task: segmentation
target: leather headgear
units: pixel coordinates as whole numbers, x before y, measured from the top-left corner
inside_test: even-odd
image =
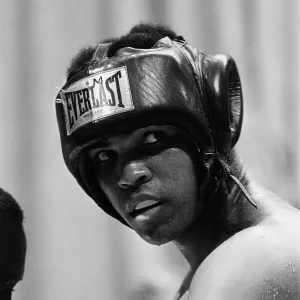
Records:
[[[70,171],[87,194],[107,213],[127,225],[121,217],[115,210],[97,184],[95,178],[92,167],[85,152],[92,140],[96,140],[135,128],[161,124],[177,126],[187,133],[200,150],[202,163],[209,173],[213,165],[218,165],[226,176],[230,175],[230,170],[226,162],[228,153],[238,141],[242,125],[243,113],[242,90],[237,67],[234,61],[230,56],[222,54],[212,55],[205,55],[192,48],[180,37],[173,40],[166,37],[159,40],[151,49],[121,48],[112,58],[106,55],[110,44],[100,44],[94,54],[93,58],[70,78],[61,90],[56,99],[56,110],[60,133],[62,149],[65,162]]]

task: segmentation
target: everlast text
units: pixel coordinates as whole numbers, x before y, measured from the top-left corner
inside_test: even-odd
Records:
[[[133,107],[127,71],[125,67],[116,69],[89,77],[76,83],[64,92],[64,102],[65,114],[67,114],[68,123],[67,130],[70,133],[78,127],[85,124],[90,121],[121,112],[125,110],[132,110]]]

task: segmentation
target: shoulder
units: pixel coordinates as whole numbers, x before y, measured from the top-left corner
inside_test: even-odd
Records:
[[[285,300],[300,299],[300,235],[295,229],[289,232],[288,227],[276,224],[276,226],[257,226],[242,231],[238,233],[219,246],[216,250],[211,253],[198,269],[193,279],[190,290],[190,300],[195,300],[199,299],[203,300],[244,299],[250,300],[259,299],[278,299]]]

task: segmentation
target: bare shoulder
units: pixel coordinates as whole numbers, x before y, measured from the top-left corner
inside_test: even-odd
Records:
[[[296,212],[292,212],[275,218],[268,218],[259,225],[244,230],[239,232],[222,244],[208,256],[198,269],[193,279],[190,290],[190,300],[194,300],[199,299],[203,300],[242,299],[274,299],[287,300],[300,299],[300,213]]]

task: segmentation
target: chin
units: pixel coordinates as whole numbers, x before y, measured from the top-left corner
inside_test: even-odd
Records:
[[[162,227],[156,228],[150,231],[149,229],[147,232],[142,232],[136,231],[137,234],[145,241],[150,244],[155,245],[161,246],[162,245],[171,242],[176,239],[176,237],[180,236],[181,232],[180,230],[176,230],[175,228],[171,228],[170,224],[167,224]]]
[[[141,236],[142,239],[148,243],[152,245],[160,246],[169,242],[173,240],[172,239],[168,239],[164,237],[159,237],[145,236]]]

